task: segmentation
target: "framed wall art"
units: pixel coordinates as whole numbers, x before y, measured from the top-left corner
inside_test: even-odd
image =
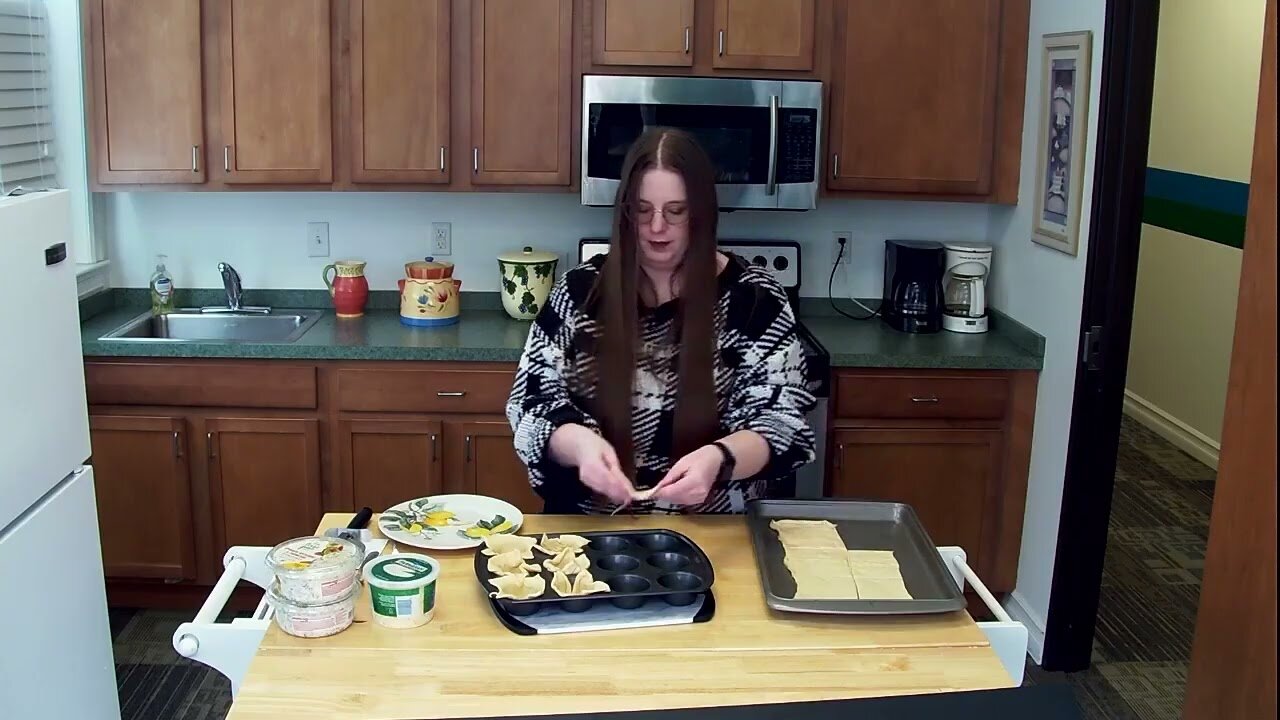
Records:
[[[1074,256],[1078,254],[1083,180],[1083,167],[1087,138],[1091,45],[1091,32],[1046,34],[1042,40],[1042,63],[1039,105],[1040,126],[1036,151],[1038,159],[1034,199],[1032,241]]]

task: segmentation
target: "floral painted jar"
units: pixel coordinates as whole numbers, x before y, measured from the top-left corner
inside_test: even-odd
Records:
[[[560,256],[552,252],[536,251],[526,246],[522,250],[504,253],[498,256],[498,262],[502,277],[501,294],[504,308],[511,317],[521,320],[533,320],[546,303],[555,280],[555,272]]]

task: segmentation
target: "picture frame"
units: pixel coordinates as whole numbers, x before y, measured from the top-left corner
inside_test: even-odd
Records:
[[[1038,142],[1036,148],[1037,164],[1032,225],[1032,241],[1073,256],[1078,255],[1085,152],[1087,145],[1092,33],[1088,31],[1046,34],[1042,39],[1042,61]]]

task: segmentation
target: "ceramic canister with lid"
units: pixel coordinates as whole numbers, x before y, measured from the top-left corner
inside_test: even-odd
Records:
[[[559,258],[559,254],[543,251],[537,251],[527,246],[521,250],[504,253],[498,256],[498,262],[502,277],[502,290],[501,295],[504,308],[511,317],[521,320],[533,320],[548,299],[555,280],[555,273]]]

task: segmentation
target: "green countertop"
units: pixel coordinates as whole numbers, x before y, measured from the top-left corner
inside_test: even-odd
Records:
[[[387,307],[370,308],[362,319],[339,319],[330,311],[293,343],[151,342],[122,342],[97,339],[146,310],[134,291],[123,291],[114,298],[82,303],[82,348],[86,357],[259,358],[357,360],[472,361],[515,362],[521,355],[530,324],[509,318],[488,299],[464,297],[464,309],[459,324],[441,328],[412,328],[400,324],[397,311]],[[935,334],[913,335],[896,332],[877,320],[859,322],[836,315],[822,303],[801,301],[800,319],[828,350],[834,367],[957,369],[1042,369],[1043,338],[1008,318],[997,313],[992,331],[982,335]],[[313,301],[292,305],[298,307],[324,306],[310,292],[286,298]],[[283,309],[291,305],[283,303],[264,303]]]

